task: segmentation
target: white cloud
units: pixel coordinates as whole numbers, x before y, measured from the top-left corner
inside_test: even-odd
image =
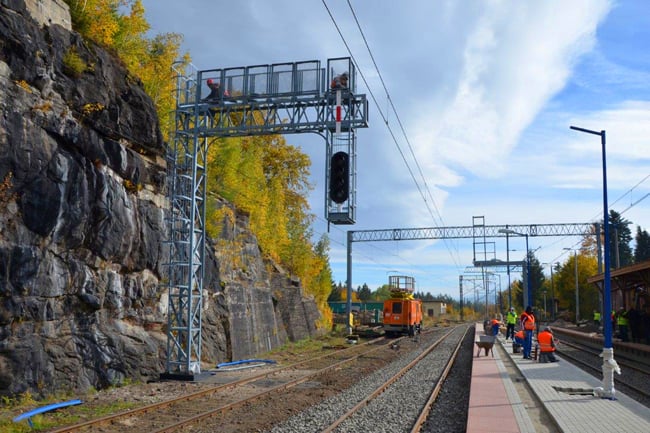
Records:
[[[577,1],[562,5],[562,14],[557,14],[557,5],[551,2],[527,3],[491,2],[468,39],[464,52],[464,62],[455,97],[448,103],[437,131],[431,134],[428,120],[422,119],[418,128],[419,136],[431,136],[430,141],[418,149],[425,155],[423,148],[435,145],[440,146],[439,154],[445,161],[468,169],[477,175],[491,177],[501,175],[505,168],[501,161],[516,144],[521,133],[531,122],[550,98],[564,86],[576,58],[594,46],[595,26],[608,10],[606,2],[592,3],[589,8]],[[490,171],[485,171],[486,166],[493,167]]]
[[[392,1],[352,2],[415,154],[415,161],[387,100],[381,82],[345,2],[327,2],[371,88],[367,89],[358,76],[359,90],[370,98],[370,128],[358,131],[357,222],[354,226],[332,227],[332,264],[336,280],[346,279],[346,230],[355,230],[433,226],[441,215],[445,226],[472,225],[472,216],[484,215],[488,224],[521,224],[588,221],[601,215],[602,179],[599,138],[569,130],[569,124],[607,132],[609,199],[623,210],[642,198],[624,216],[648,229],[648,200],[642,197],[650,191],[650,180],[631,188],[648,174],[650,111],[649,71],[617,61],[625,58],[625,41],[643,53],[645,40],[617,39],[616,56],[603,40],[618,29],[608,28],[613,3],[603,0],[584,0],[531,2],[478,0],[401,2],[398,8]],[[155,32],[182,32],[197,66],[205,69],[348,56],[347,50],[320,1],[243,1],[224,3],[197,0],[182,6],[168,0],[145,0],[145,9],[156,17]],[[416,278],[438,288],[435,280],[457,282],[458,270],[453,257],[459,256],[463,266],[471,262],[471,241],[450,246],[441,241],[431,243],[378,243],[373,246],[354,245],[354,285],[387,280],[385,272],[392,269],[424,273]],[[305,148],[314,160],[312,206],[318,217],[316,232],[325,232],[322,211],[324,191],[324,143],[319,137],[289,136],[287,141]],[[430,205],[437,217],[432,218],[378,110],[383,111],[415,178],[423,189],[420,169],[434,198]],[[550,241],[540,254],[554,255]],[[425,276],[426,263],[430,263],[433,277]],[[616,10],[625,9],[628,3],[621,2]],[[375,106],[369,91],[373,92],[379,107]]]

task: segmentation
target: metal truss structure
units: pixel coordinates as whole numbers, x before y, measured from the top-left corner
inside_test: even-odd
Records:
[[[566,224],[542,224],[520,225],[484,225],[414,228],[349,231],[349,242],[397,241],[402,240],[450,239],[499,238],[506,238],[505,234],[498,231],[506,228],[526,234],[532,237],[539,236],[580,236],[594,234],[594,223],[568,223]]]
[[[185,115],[180,118],[183,122],[183,127],[186,132],[197,130],[202,134],[218,138],[276,134],[288,134],[308,132],[324,133],[328,131],[334,131],[336,127],[336,114],[335,97],[309,96],[298,100],[280,98],[227,100],[218,105],[202,103],[195,106],[186,107],[183,111]],[[342,113],[341,130],[346,130],[367,126],[367,101],[364,95],[353,95],[341,105]],[[199,111],[194,113],[195,108]]]
[[[201,319],[205,256],[205,226],[208,148],[222,138],[268,134],[316,133],[326,138],[328,163],[333,152],[346,152],[350,162],[349,178],[350,194],[342,203],[333,203],[326,186],[326,218],[333,224],[354,224],[356,208],[356,128],[368,127],[368,103],[365,95],[356,94],[356,75],[351,58],[328,59],[327,68],[320,68],[320,61],[313,61],[198,71],[194,68],[176,67],[176,104],[167,158],[169,209],[167,219],[169,230],[166,288],[168,292],[167,354],[166,371],[160,376],[185,380],[201,372]],[[347,85],[333,90],[329,85],[335,74],[344,72],[349,78]]]
[[[488,238],[505,238],[507,235],[501,231],[507,229],[532,237],[551,236],[579,236],[594,235],[600,232],[600,223],[585,223],[510,225],[484,225],[484,217],[473,217],[473,224],[469,226],[463,226],[387,229],[352,231],[347,231],[347,297],[348,301],[347,314],[351,314],[352,260],[352,243],[358,242],[402,241],[413,240],[456,239],[473,239],[474,253],[473,266],[477,273],[484,272],[484,267],[492,267],[505,272],[509,265],[511,271],[514,267],[520,266],[525,270],[523,266],[526,262],[505,262],[495,259],[487,259]],[[483,260],[477,260],[477,253],[481,249],[476,247],[483,247]],[[600,236],[597,240],[600,249]]]

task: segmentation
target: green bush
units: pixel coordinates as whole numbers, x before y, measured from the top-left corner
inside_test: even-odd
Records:
[[[63,59],[64,72],[72,77],[76,78],[80,77],[83,72],[87,69],[87,65],[85,61],[81,58],[74,47],[73,47],[68,50]]]

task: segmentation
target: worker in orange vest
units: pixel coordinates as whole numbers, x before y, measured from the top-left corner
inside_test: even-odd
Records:
[[[523,330],[519,330],[518,332],[514,333],[513,338],[512,336],[513,353],[518,353],[520,352],[520,348],[523,347],[524,342],[525,338],[525,334]]]
[[[525,336],[523,348],[523,359],[532,359],[531,355],[532,345],[532,340],[533,332],[535,328],[535,317],[532,311],[532,307],[528,305],[526,309],[520,317],[521,324],[521,328],[524,330]]]
[[[523,330],[520,330],[514,334],[514,342],[519,345],[522,346],[523,346],[525,338],[525,334]]]
[[[500,321],[495,317],[494,317],[491,322],[492,328],[492,333],[494,336],[498,336],[499,335],[500,325]]]
[[[539,346],[540,354],[539,363],[555,362],[559,360],[554,356],[555,349],[555,340],[550,327],[546,327],[543,331],[538,334],[537,339]]]

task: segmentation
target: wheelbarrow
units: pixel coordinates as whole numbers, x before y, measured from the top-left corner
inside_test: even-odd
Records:
[[[485,356],[487,356],[489,352],[493,355],[491,356],[494,357],[493,351],[493,347],[495,342],[495,336],[479,336],[480,340],[475,342],[478,348],[476,356],[480,357],[481,350],[485,350]]]

